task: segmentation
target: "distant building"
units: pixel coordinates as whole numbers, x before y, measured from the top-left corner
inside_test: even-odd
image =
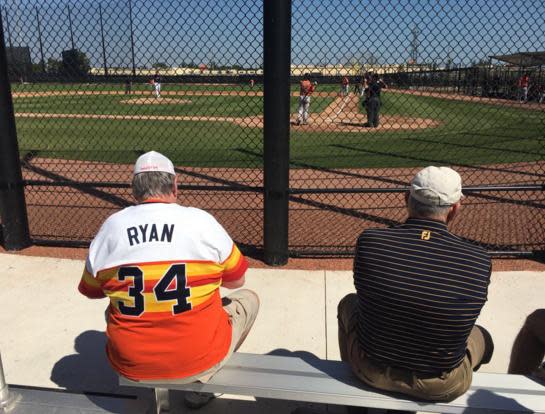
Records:
[[[30,51],[30,47],[6,47],[6,52],[8,67],[8,72],[10,79],[18,81],[29,77],[32,73],[32,64]]]
[[[320,76],[360,76],[367,72],[372,72],[380,74],[390,74],[402,72],[418,72],[426,70],[431,70],[432,66],[431,64],[420,64],[416,65],[406,64],[375,64],[371,65],[367,64],[327,65],[299,65],[291,64],[291,76],[302,76],[307,73],[311,73],[313,77]]]
[[[233,75],[263,75],[263,69],[201,69],[197,67],[170,67],[168,68],[162,68],[158,69],[154,68],[136,68],[136,72],[137,76],[153,76],[158,71],[163,76],[195,75],[204,76]],[[132,68],[124,68],[108,67],[108,75],[132,75]],[[104,75],[104,67],[95,67],[90,69],[90,73],[97,76]]]
[[[360,76],[367,72],[372,72],[380,74],[389,74],[403,72],[419,72],[433,69],[431,64],[405,64],[361,65],[357,64],[345,65],[315,65],[291,64],[291,75],[297,77],[309,73],[314,77],[325,76]],[[236,75],[240,76],[255,75],[263,75],[263,69],[203,69],[196,67],[170,67],[159,69],[160,75],[167,76],[192,75],[208,76],[227,75]],[[108,71],[110,75],[132,75],[132,68],[121,68],[109,67]],[[138,76],[153,76],[157,70],[154,68],[136,68],[136,72]],[[92,75],[104,75],[104,67],[96,67],[89,70]]]

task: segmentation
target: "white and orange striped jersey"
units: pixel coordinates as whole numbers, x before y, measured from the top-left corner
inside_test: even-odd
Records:
[[[219,289],[222,281],[234,281],[243,276],[248,266],[247,261],[222,226],[207,211],[149,200],[144,203],[127,208],[110,216],[104,223],[91,244],[84,272],[79,287],[81,293],[92,298],[108,297],[110,301],[109,309],[107,354],[111,364],[122,375],[133,380],[183,378],[197,374],[220,362],[227,353],[231,342],[231,327],[226,313],[223,309]]]

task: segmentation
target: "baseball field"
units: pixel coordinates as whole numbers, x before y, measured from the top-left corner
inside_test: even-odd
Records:
[[[259,167],[262,163],[262,119],[263,97],[260,85],[182,85],[165,83],[160,100],[153,98],[150,85],[143,84],[133,85],[131,95],[124,95],[123,85],[97,84],[17,84],[12,86],[20,150],[39,152],[41,156],[123,163],[132,163],[136,151],[155,149],[168,155],[178,165],[198,167]],[[312,98],[310,125],[291,127],[291,159],[293,167],[310,166],[321,168],[374,168],[411,167],[433,163],[457,165],[477,165],[534,161],[542,159],[541,139],[543,135],[545,105],[515,105],[508,102],[430,93],[391,89],[383,92],[382,125],[375,129],[364,128],[365,114],[357,96],[338,97],[338,85],[320,85]],[[298,99],[297,87],[293,86],[291,103],[292,121],[296,118]]]
[[[23,158],[23,178],[36,182],[26,188],[26,199],[32,233],[37,240],[72,240],[81,242],[90,240],[108,215],[133,202],[129,189],[103,184],[113,182],[126,186],[131,180],[131,165],[141,152],[153,149],[162,152],[173,160],[185,189],[179,197],[182,204],[203,208],[212,213],[242,246],[261,246],[263,242],[263,149],[263,92],[259,85],[176,85],[165,83],[159,100],[153,97],[150,84],[133,85],[131,95],[124,94],[124,85],[76,84],[53,85],[37,84],[12,85],[20,151]],[[367,194],[294,194],[290,195],[289,240],[291,250],[309,251],[325,249],[350,254],[355,239],[363,228],[402,221],[405,215],[403,193],[384,193],[389,189],[403,188],[421,165],[453,165],[462,175],[465,186],[541,183],[544,155],[545,105],[427,91],[390,89],[383,91],[380,127],[371,129],[364,126],[366,118],[359,96],[351,92],[347,97],[339,96],[339,85],[320,85],[312,97],[309,125],[295,125],[298,102],[298,88],[294,84],[291,97],[290,188],[323,188],[331,190],[361,188],[380,189]],[[497,249],[505,244],[533,249],[542,245],[542,205],[542,192],[506,192],[488,190],[485,194],[469,193],[464,206],[466,219],[453,225],[455,233]]]

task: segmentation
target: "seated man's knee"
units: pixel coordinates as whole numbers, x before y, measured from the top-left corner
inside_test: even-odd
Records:
[[[525,327],[532,330],[540,329],[541,330],[545,330],[545,309],[537,309],[529,315],[526,319],[524,326]]]
[[[251,299],[252,302],[255,307],[256,310],[259,310],[260,306],[260,301],[259,297],[256,292],[255,292],[251,290],[247,290],[248,294]]]
[[[241,289],[236,291],[234,295],[238,296],[238,300],[244,305],[242,306],[249,307],[257,313],[259,309],[260,305],[260,300],[258,294],[253,291],[249,289]]]
[[[337,317],[339,325],[343,329],[350,329],[349,327],[353,324],[354,318],[357,312],[358,306],[358,297],[356,293],[351,293],[342,298],[338,305],[337,312]]]
[[[357,303],[358,299],[357,294],[353,293],[350,293],[341,299],[338,305],[337,310],[338,315],[339,315],[346,311],[357,308]]]

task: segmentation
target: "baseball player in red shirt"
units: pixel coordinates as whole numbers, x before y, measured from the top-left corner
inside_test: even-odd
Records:
[[[308,123],[309,107],[310,106],[311,94],[314,92],[317,82],[311,83],[310,79],[308,74],[305,74],[302,81],[300,83],[300,92],[298,112],[297,125],[304,125]]]
[[[341,91],[341,95],[343,96],[347,96],[349,92],[349,80],[347,76],[344,76],[342,79]]]
[[[518,83],[519,91],[519,100],[522,104],[522,102],[527,103],[528,99],[529,77],[529,75],[530,74],[526,73],[519,79]]]

